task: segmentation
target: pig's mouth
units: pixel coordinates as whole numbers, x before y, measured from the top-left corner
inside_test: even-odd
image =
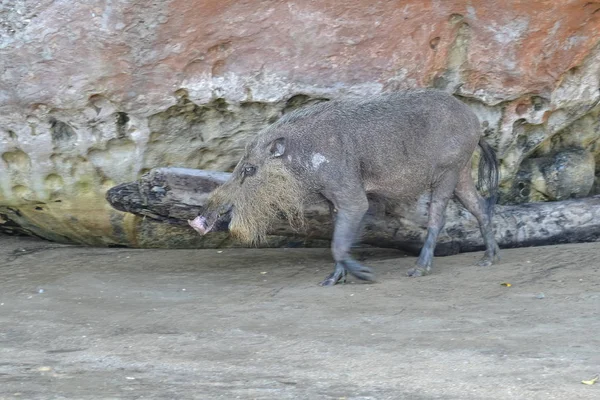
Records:
[[[196,217],[194,220],[188,220],[188,224],[201,235],[205,235],[210,232],[215,231],[227,231],[231,217],[232,209],[231,205],[222,208],[221,212],[213,212],[205,213]]]

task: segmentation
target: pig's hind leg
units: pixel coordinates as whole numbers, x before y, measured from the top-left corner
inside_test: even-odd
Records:
[[[457,183],[458,177],[456,173],[446,173],[436,184],[432,191],[428,215],[427,233],[426,238],[418,259],[414,268],[409,269],[407,276],[416,277],[426,275],[430,273],[432,265],[434,250],[436,246],[437,238],[445,223],[445,213],[448,202],[452,196]]]
[[[483,258],[476,263],[480,266],[489,266],[500,259],[499,254],[499,248],[496,242],[492,223],[491,206],[488,210],[484,199],[477,191],[470,175],[470,168],[465,168],[462,172],[457,186],[455,192],[456,197],[465,208],[477,219],[486,248]]]
[[[335,270],[320,283],[321,286],[332,286],[340,281],[345,282],[346,276],[348,272],[362,280],[373,281],[373,273],[370,268],[361,264],[350,256],[350,251],[352,246],[360,234],[363,219],[368,209],[368,201],[365,193],[364,191],[351,196],[347,195],[343,196],[329,196],[335,210],[335,221],[332,245],[332,254],[335,261]]]

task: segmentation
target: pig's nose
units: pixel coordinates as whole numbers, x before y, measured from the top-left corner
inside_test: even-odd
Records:
[[[206,234],[209,230],[207,224],[206,218],[202,216],[198,216],[193,220],[188,220],[188,223],[191,227],[202,235]]]

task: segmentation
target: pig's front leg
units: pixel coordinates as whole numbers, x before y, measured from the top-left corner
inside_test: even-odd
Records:
[[[333,286],[340,280],[344,282],[347,274],[349,272],[360,280],[373,281],[373,271],[368,267],[361,264],[350,256],[350,250],[356,239],[359,235],[363,220],[368,208],[368,201],[364,193],[355,198],[350,197],[348,202],[333,201],[337,212],[335,218],[335,225],[333,237],[332,250],[333,257],[335,261],[335,266],[334,270],[324,281],[320,282],[320,286]]]

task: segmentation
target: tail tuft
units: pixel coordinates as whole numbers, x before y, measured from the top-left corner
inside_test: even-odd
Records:
[[[488,197],[486,200],[486,211],[489,217],[492,217],[494,207],[498,200],[499,186],[499,164],[495,152],[487,142],[482,137],[479,142],[479,146],[481,149],[481,155],[478,170],[478,181],[477,185],[480,191],[484,187],[486,187],[488,191]]]

